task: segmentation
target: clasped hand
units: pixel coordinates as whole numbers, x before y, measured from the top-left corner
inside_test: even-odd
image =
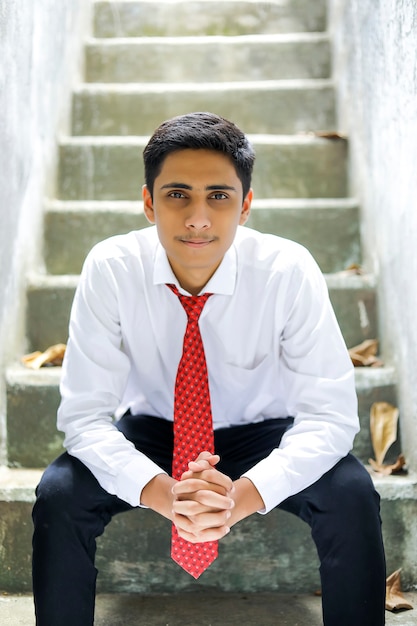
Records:
[[[218,540],[225,536],[230,530],[228,522],[231,516],[231,511],[235,505],[233,497],[234,487],[231,479],[217,470],[215,466],[221,458],[208,452],[202,452],[195,461],[189,462],[189,468],[175,484],[172,488],[174,499],[173,504],[172,519],[181,537],[193,543]]]

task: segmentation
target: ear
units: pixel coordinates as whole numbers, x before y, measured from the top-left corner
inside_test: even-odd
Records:
[[[243,202],[242,208],[239,221],[239,225],[243,225],[247,222],[248,218],[249,218],[251,205],[253,197],[253,191],[254,190],[250,189],[247,194]]]
[[[151,224],[155,224],[155,216],[153,206],[153,202],[151,194],[147,186],[143,185],[142,189],[143,205],[144,212],[147,219]]]

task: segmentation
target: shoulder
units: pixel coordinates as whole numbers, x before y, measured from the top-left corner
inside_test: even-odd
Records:
[[[113,236],[98,243],[93,247],[87,256],[85,265],[102,265],[107,263],[112,264],[115,262],[129,262],[129,259],[139,261],[149,256],[153,258],[154,253],[158,243],[158,239],[155,226],[134,231],[125,234]]]
[[[296,242],[273,234],[263,233],[245,226],[240,226],[237,231],[234,243],[236,249],[239,262],[244,265],[250,264],[268,271],[278,270],[282,271],[286,270],[288,271],[292,268],[307,269],[309,266],[316,267],[316,264],[310,252],[303,246]]]

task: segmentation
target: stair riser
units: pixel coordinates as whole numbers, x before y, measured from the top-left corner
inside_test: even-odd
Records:
[[[334,94],[332,86],[278,89],[274,88],[238,88],[229,86],[221,89],[188,90],[184,91],[162,90],[150,92],[140,91],[135,93],[123,91],[85,91],[75,94],[73,108],[73,135],[150,135],[163,120],[192,111],[210,111],[232,120],[247,133],[265,133],[288,134],[313,130],[335,129],[335,117]]]
[[[297,241],[309,249],[325,273],[333,273],[344,269],[351,264],[360,262],[360,238],[358,230],[357,207],[350,207],[345,209],[253,209],[248,225],[261,231],[275,234]],[[79,274],[85,257],[94,244],[110,236],[141,228],[149,224],[138,205],[138,213],[129,212],[95,211],[50,211],[45,214],[45,242],[44,249],[47,271],[52,274]]]
[[[330,296],[336,316],[343,334],[346,343],[348,347],[352,347],[367,339],[378,337],[377,305],[374,287],[365,287],[361,288],[347,288],[329,289]]]
[[[58,432],[56,426],[56,416],[60,398],[58,384],[29,384],[9,383],[7,387],[7,423],[8,439],[7,444],[9,465],[13,467],[36,468],[46,467],[49,463],[63,452],[62,442],[63,438],[62,433]]]
[[[143,44],[140,40],[129,43],[92,43],[86,47],[86,81],[106,83],[133,82],[219,82],[313,78],[317,79],[330,77],[330,59],[329,42],[324,39],[316,41],[292,41],[286,42],[262,41],[216,40],[212,42],[202,40],[183,44],[180,37],[177,42],[161,41],[154,43],[150,40]]]
[[[94,32],[96,37],[153,36],[184,36],[199,35],[203,32],[207,35],[241,35],[246,34],[313,31],[318,32],[326,29],[326,6],[324,0],[304,0],[273,2],[232,2],[227,1],[193,2],[96,2],[94,9]]]
[[[219,558],[204,574],[199,581],[195,581],[172,562],[169,556],[170,536],[169,522],[149,511],[139,509],[116,517],[99,540],[96,564],[99,571],[97,592],[134,592],[139,593],[191,591],[206,588],[240,592],[259,591],[305,592],[310,593],[320,588],[317,557],[308,526],[292,515],[275,509],[267,517],[253,516],[237,525],[221,543]],[[30,519],[31,504],[27,502],[0,502],[0,529],[2,561],[3,566],[0,570],[0,589],[11,592],[26,592],[31,590],[31,577],[30,573],[32,524]],[[382,500],[382,518],[388,573],[401,567],[402,586],[404,590],[412,586],[417,577],[417,566],[410,546],[414,545],[417,534],[417,505],[415,500]]]
[[[357,206],[341,209],[269,209],[253,209],[248,222],[249,226],[262,232],[275,234],[298,242],[306,247],[312,254],[324,273],[334,273],[345,269],[353,263],[360,263],[361,257],[361,247]]]
[[[8,456],[10,464],[17,467],[34,468],[44,467],[63,451],[62,445],[63,435],[56,430],[56,414],[59,403],[59,397],[58,382],[26,384],[22,381],[9,380],[7,388],[8,414]],[[360,459],[367,463],[370,457],[374,458],[369,431],[369,418],[371,405],[375,402],[380,401],[391,402],[394,406],[396,402],[395,387],[391,384],[377,384],[373,387],[357,387],[361,431],[356,437],[353,451]],[[390,450],[386,460],[395,459],[401,451],[400,444],[396,442]],[[30,432],[30,438],[26,436]]]
[[[143,211],[137,213],[103,212],[46,212],[45,217],[45,237],[44,252],[47,271],[52,274],[79,274],[84,260],[90,249],[98,242],[114,235],[128,232],[148,226],[149,224],[143,213]]]
[[[257,158],[253,180],[254,193],[256,198],[299,197],[335,198],[345,196],[347,191],[346,170],[346,141],[311,140],[291,142],[261,143],[254,142]],[[145,142],[138,141],[125,143],[112,141],[87,144],[70,143],[62,145],[60,149],[60,166],[58,185],[58,198],[65,200],[136,200],[140,198],[140,188],[144,181],[142,155]]]

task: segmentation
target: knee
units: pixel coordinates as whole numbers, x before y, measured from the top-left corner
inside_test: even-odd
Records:
[[[375,514],[379,514],[379,510],[380,498],[374,487],[372,479],[365,467],[353,455],[349,455],[336,466],[332,482],[333,490],[333,497],[337,503],[339,510],[344,509],[355,510],[358,515]]]
[[[67,514],[73,508],[78,489],[74,486],[79,482],[77,479],[77,461],[65,453],[51,464],[46,469],[36,490],[36,501],[33,512],[34,520],[57,519]]]

